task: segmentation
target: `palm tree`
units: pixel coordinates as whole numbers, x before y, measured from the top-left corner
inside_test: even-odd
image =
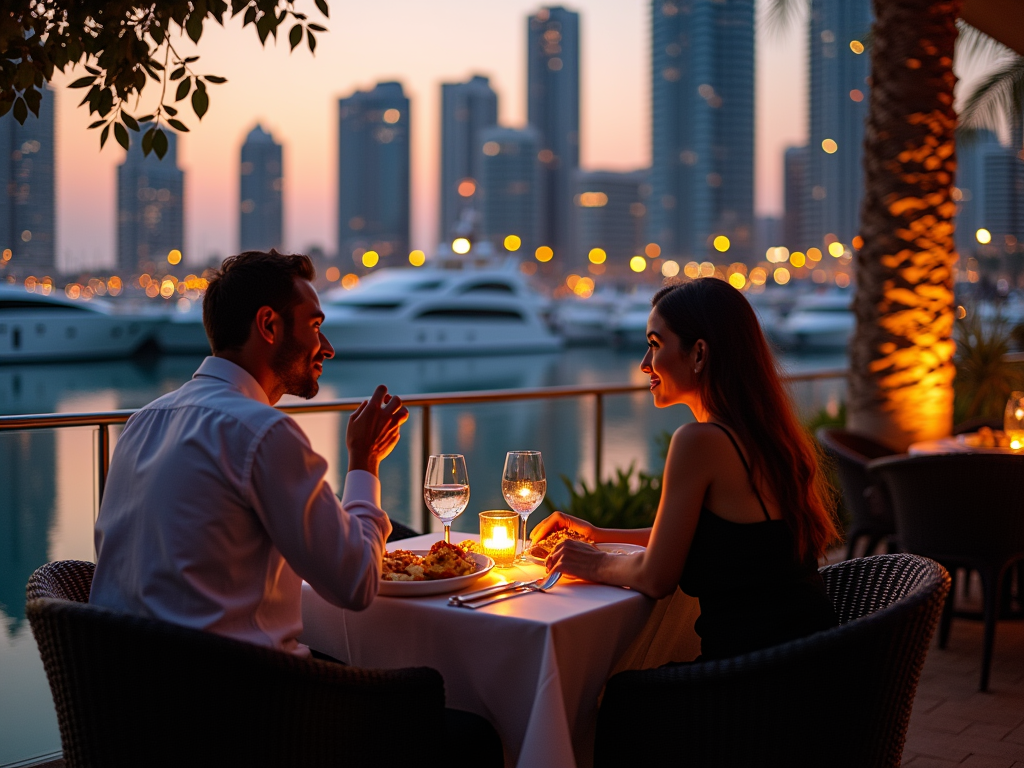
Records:
[[[853,305],[858,324],[850,348],[848,427],[901,450],[914,441],[948,435],[952,426],[955,367],[953,271],[957,258],[953,237],[956,206],[951,196],[956,174],[955,134],[959,120],[953,106],[955,78],[952,67],[963,0],[874,0],[875,21],[871,37],[871,90],[864,145],[865,196],[862,205],[860,234],[865,242],[856,257],[857,290]],[[1024,70],[1019,56],[987,80],[968,102],[968,112],[979,126],[1011,112],[1019,117]],[[769,20],[782,25],[795,17],[796,0],[772,0]],[[977,52],[995,49],[991,39],[961,23],[969,31],[964,41]]]

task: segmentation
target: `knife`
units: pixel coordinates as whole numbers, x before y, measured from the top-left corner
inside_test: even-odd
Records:
[[[467,603],[494,596],[501,593],[526,587],[528,585],[536,585],[543,581],[543,578],[530,582],[526,582],[516,581],[495,585],[482,589],[476,591],[450,597],[448,601],[450,605]]]
[[[451,606],[472,609],[476,609],[510,598],[533,591],[528,586],[524,585],[512,590],[498,593],[488,599],[473,601],[475,602],[449,602]]]

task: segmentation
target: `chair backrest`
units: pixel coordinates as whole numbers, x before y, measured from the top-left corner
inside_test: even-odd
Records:
[[[853,527],[857,528],[886,513],[885,505],[872,506],[864,495],[871,482],[865,470],[870,461],[887,456],[897,455],[897,451],[868,437],[852,432],[835,428],[821,428],[816,433],[817,440],[827,454],[835,463],[846,507],[853,517]],[[879,520],[884,525],[891,525],[891,520]]]
[[[88,602],[96,564],[86,561],[68,560],[47,563],[35,570],[30,577],[26,589],[26,600],[45,598],[61,599],[81,603]]]
[[[918,678],[949,586],[949,574],[938,563],[910,555],[883,555],[844,562],[824,569],[825,583],[844,623],[838,627],[790,643],[730,659],[618,674],[609,681],[599,715],[595,768],[623,765],[780,766],[899,766]]]
[[[948,563],[975,564],[1002,564],[1018,557],[1024,557],[1024,455],[1000,454],[950,454],[914,457],[896,457],[878,460],[869,464],[869,474],[886,487],[892,504],[899,539],[906,550]]]
[[[46,597],[30,599],[25,610],[41,653],[58,714],[65,759],[70,767],[138,764],[151,766],[214,765],[380,765],[382,759],[402,761],[422,759],[423,749],[443,731],[444,692],[442,676],[433,669],[365,670],[309,659],[162,622],[111,612],[100,607]]]

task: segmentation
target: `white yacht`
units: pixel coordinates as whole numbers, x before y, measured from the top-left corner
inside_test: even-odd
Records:
[[[157,345],[162,352],[173,354],[202,354],[209,355],[211,352],[202,319],[202,301],[196,301],[191,308],[184,312],[176,311],[163,314],[154,336]]]
[[[48,295],[30,292],[19,286],[3,285],[0,289],[0,363],[107,359],[131,356],[152,334],[157,321],[140,315],[121,314],[114,311],[109,303],[101,299],[87,301],[73,300],[56,293]]]
[[[852,295],[849,291],[831,290],[823,293],[810,293],[799,297],[788,315],[777,324],[775,337],[782,346],[804,350],[838,349],[847,346],[855,328],[856,320],[850,308]]]
[[[610,341],[609,318],[615,311],[623,299],[622,295],[613,291],[597,291],[591,296],[585,299],[574,296],[559,301],[554,311],[553,324],[560,336],[570,345],[606,344]]]
[[[613,344],[620,346],[636,347],[647,345],[647,323],[651,308],[651,299],[656,289],[649,287],[645,289],[638,289],[636,293],[622,297],[618,305],[608,318],[606,325],[607,331]]]
[[[339,287],[322,296],[321,303],[326,316],[322,328],[339,356],[368,357],[499,354],[545,352],[560,349],[562,342],[544,322],[549,302],[529,286],[513,259],[501,264],[484,252],[481,256],[458,257],[443,252],[422,268],[386,268],[366,276],[351,291]]]

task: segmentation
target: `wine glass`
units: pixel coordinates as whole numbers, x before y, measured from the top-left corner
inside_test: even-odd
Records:
[[[523,549],[515,562],[527,562],[526,551],[528,546],[527,529],[527,522],[530,515],[541,503],[546,493],[546,475],[540,451],[511,451],[507,453],[502,479],[502,493],[510,507],[520,515],[522,522]]]
[[[444,542],[450,543],[450,525],[468,506],[470,491],[468,476],[464,456],[457,454],[429,455],[424,484],[424,500],[433,515],[442,522],[444,529]]]

